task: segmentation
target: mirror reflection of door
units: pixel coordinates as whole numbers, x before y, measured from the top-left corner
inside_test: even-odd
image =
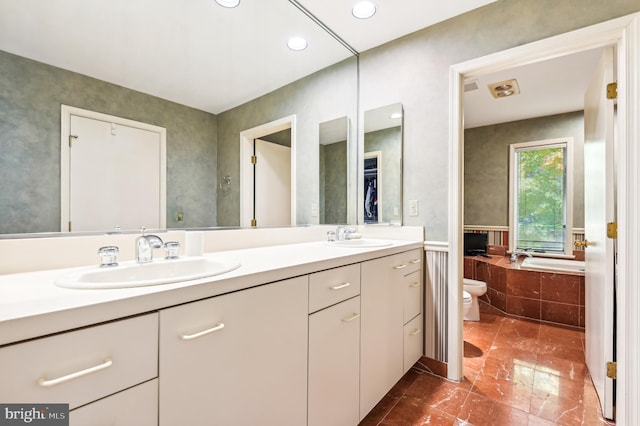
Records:
[[[291,147],[284,145],[287,139],[286,135],[282,139],[272,134],[262,139],[254,139],[254,183],[253,190],[254,194],[253,215],[256,226],[287,226],[291,224]],[[264,139],[277,140],[284,144],[270,142]],[[290,133],[290,128],[280,133]]]
[[[365,153],[364,164],[364,223],[378,223],[381,218],[379,214],[381,197],[382,169],[382,151]]]
[[[401,103],[386,106],[365,111],[364,116],[364,143],[365,163],[363,179],[365,186],[362,200],[364,200],[363,223],[385,223],[400,224],[402,217],[402,135],[403,109]],[[375,168],[379,171],[377,177],[373,178],[373,165],[366,166],[367,153],[380,152]],[[372,195],[375,191],[376,212],[372,208]],[[384,169],[384,175],[380,171]]]
[[[63,133],[67,135],[67,140],[62,142],[63,154],[68,160],[61,174],[62,185],[65,190],[62,205],[62,229],[72,231],[93,231],[118,228],[125,229],[139,229],[142,225],[152,229],[165,228],[165,153],[164,135],[165,129],[98,113],[65,107],[62,111],[65,127]]]
[[[346,224],[348,212],[348,180],[347,176],[348,170],[348,117],[343,117],[319,124],[319,207],[319,224]]]

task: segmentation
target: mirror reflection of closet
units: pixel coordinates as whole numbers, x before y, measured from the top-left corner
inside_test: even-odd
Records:
[[[395,224],[401,224],[402,220],[402,133],[403,113],[402,104],[398,103],[387,106],[365,111],[364,116],[364,165],[362,182],[363,200],[361,216],[363,223],[368,224],[380,223]]]
[[[319,124],[319,130],[319,224],[346,224],[348,220],[348,177],[348,144],[349,122],[347,117],[342,117]]]

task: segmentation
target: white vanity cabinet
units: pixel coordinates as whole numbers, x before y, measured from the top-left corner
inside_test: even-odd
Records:
[[[308,426],[356,426],[359,421],[359,383],[360,307],[360,266],[355,264],[311,274],[310,278],[309,319],[308,396]]]
[[[159,425],[222,425],[245,426],[260,425],[297,426],[306,424],[307,416],[308,280],[308,275],[161,310],[160,314]]]
[[[157,425],[157,387],[155,379],[158,373],[157,351],[158,341],[158,313],[145,315],[45,337],[0,348],[0,376],[4,385],[0,387],[0,400],[4,403],[69,403],[71,425],[101,424],[124,425]],[[132,399],[126,395],[139,396],[133,413],[130,409]],[[89,424],[85,421],[90,418],[94,419]]]
[[[415,326],[421,310],[421,267],[422,251],[418,249],[364,262],[361,267],[361,328],[360,419],[364,418],[370,411],[404,374],[407,364],[415,362],[421,354],[422,348],[416,354],[415,347],[415,339],[405,338],[405,327]],[[405,344],[410,345],[411,354],[405,355]],[[414,329],[412,338],[417,335]]]

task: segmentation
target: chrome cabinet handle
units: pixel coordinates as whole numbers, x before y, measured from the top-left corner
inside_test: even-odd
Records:
[[[347,287],[351,285],[350,284],[349,282],[345,282],[345,283],[339,285],[328,287],[332,290],[339,290]]]
[[[411,286],[408,287],[414,288],[419,286],[420,284],[419,282],[415,282],[409,285]]]
[[[222,330],[225,326],[223,322],[218,322],[212,327],[208,329],[192,334],[184,334],[179,337],[183,340],[192,340],[206,335],[212,333]]]
[[[347,318],[343,318],[342,321],[345,322],[351,322],[360,317],[360,314],[358,313],[353,313],[353,315]]]
[[[111,366],[114,362],[109,358],[105,358],[101,364],[54,379],[47,379],[44,377],[38,378],[38,384],[43,387],[50,387],[56,385],[90,374],[103,370]]]
[[[406,268],[407,266],[406,264],[402,264],[400,265],[394,266],[393,269],[397,270]]]
[[[413,264],[418,264],[422,261],[419,259],[413,259],[415,260],[411,260],[410,263]]]
[[[410,335],[411,336],[415,336],[421,333],[421,330],[419,329],[415,329],[409,333]]]

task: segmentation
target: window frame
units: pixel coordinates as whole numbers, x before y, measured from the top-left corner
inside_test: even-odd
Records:
[[[509,251],[513,252],[516,248],[518,214],[517,203],[517,182],[518,178],[517,174],[518,168],[516,162],[516,154],[523,151],[527,151],[557,147],[564,147],[566,152],[565,165],[565,197],[564,201],[565,213],[565,221],[564,225],[566,234],[564,244],[563,251],[551,251],[540,253],[532,252],[533,256],[554,257],[573,257],[573,200],[574,146],[574,137],[560,138],[510,144],[509,153]]]

